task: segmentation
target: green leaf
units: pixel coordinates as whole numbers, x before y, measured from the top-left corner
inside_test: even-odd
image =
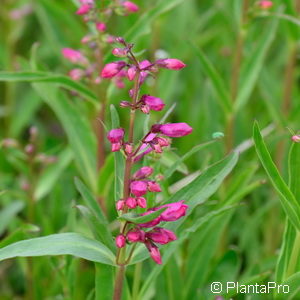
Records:
[[[29,71],[23,71],[21,72],[0,72],[0,81],[11,82],[44,82],[53,83],[65,88],[71,91],[75,91],[83,97],[90,101],[97,106],[98,102],[97,97],[88,89],[81,83],[77,82],[66,76],[49,73],[45,72]]]
[[[123,214],[118,218],[121,220],[125,220],[136,224],[140,224],[152,221],[153,220],[156,218],[168,208],[166,207],[165,207],[147,215],[142,216],[138,214],[133,213],[129,213]]]
[[[31,257],[36,256],[59,255],[71,255],[92,261],[110,265],[115,265],[115,258],[112,252],[105,246],[99,242],[83,236],[83,235],[75,233],[62,233],[60,234],[55,234],[37,238],[20,241],[0,249],[0,261],[11,258],[18,257]]]
[[[107,226],[101,222],[97,216],[88,208],[84,206],[80,205],[77,205],[76,207],[87,221],[88,224],[95,238],[100,241],[104,243],[110,250],[115,251],[115,247],[111,233],[107,230]]]
[[[15,216],[23,209],[24,205],[25,204],[21,201],[15,201],[5,206],[0,212],[0,237],[6,229],[9,224],[13,218]]]
[[[281,283],[288,277],[294,273],[300,270],[300,234],[289,220],[287,220],[286,225],[281,251],[277,264],[276,273],[276,280]],[[290,149],[289,156],[288,164],[289,168],[289,186],[291,191],[295,196],[295,197],[299,202],[300,190],[300,186],[299,188],[300,180],[299,174],[300,170],[300,144],[293,143]]]
[[[166,179],[172,176],[172,175],[184,161],[194,154],[210,145],[216,141],[209,141],[209,142],[198,145],[194,147],[189,151],[181,157],[177,159],[178,160],[166,170],[163,175],[165,179]]]
[[[238,111],[246,104],[254,88],[264,64],[264,61],[268,51],[275,37],[276,32],[278,25],[278,19],[272,20],[270,25],[266,27],[266,30],[262,33],[257,42],[257,47],[249,53],[249,54],[246,58],[241,70],[241,74],[240,78],[239,89],[234,109]]]
[[[300,212],[300,207],[295,197],[287,185],[282,178],[273,161],[270,155],[261,135],[259,127],[256,121],[253,128],[253,135],[256,151],[261,162],[273,186],[279,194],[283,208],[287,216],[295,227],[300,231],[300,218],[299,220]]]
[[[44,197],[50,192],[62,173],[70,163],[71,162],[73,158],[73,154],[70,148],[66,148],[58,155],[57,160],[54,164],[49,165],[43,172],[41,176],[39,177],[36,190],[34,195],[35,199],[39,200]]]
[[[232,107],[231,100],[230,96],[221,77],[215,68],[212,64],[200,49],[194,45],[195,44],[190,43],[191,46],[196,55],[200,62],[203,69],[206,74],[210,79],[215,92],[217,97],[219,101],[220,106],[224,109],[225,113],[228,113],[232,111]]]
[[[75,178],[75,184],[77,189],[83,197],[85,203],[89,207],[90,211],[87,211],[85,207],[79,206],[82,214],[89,219],[89,223],[99,239],[112,250],[116,249],[113,243],[113,238],[110,231],[109,232],[108,224],[107,220],[102,211],[98,203],[91,193],[83,183],[77,178]]]
[[[86,182],[91,187],[94,192],[97,188],[96,163],[96,140],[90,123],[75,105],[75,104],[67,100],[64,94],[52,85],[44,83],[34,83],[33,87],[45,102],[52,108],[63,127],[66,133],[79,171]]]

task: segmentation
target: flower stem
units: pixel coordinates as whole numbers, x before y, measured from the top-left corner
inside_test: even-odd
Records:
[[[119,250],[116,257],[116,261],[119,266],[118,269],[115,282],[114,296],[113,299],[115,300],[119,300],[121,299],[124,277],[125,277],[126,251],[126,246]],[[130,193],[130,185],[131,171],[133,163],[133,159],[132,155],[128,155],[126,159],[124,175],[124,180],[123,199],[129,198]],[[130,113],[129,133],[128,140],[129,144],[134,142],[134,129],[135,113],[135,109],[132,109]],[[135,105],[139,96],[139,92],[140,72],[138,71],[135,78],[134,88],[133,93],[132,100],[132,104]],[[120,229],[120,233],[124,234],[124,229],[126,225],[126,222],[121,222]],[[127,212],[127,208],[125,207],[123,212],[125,213]]]
[[[114,291],[113,300],[120,300],[122,295],[122,291],[124,278],[125,272],[125,266],[122,265],[118,267],[117,275],[116,276],[115,286]]]

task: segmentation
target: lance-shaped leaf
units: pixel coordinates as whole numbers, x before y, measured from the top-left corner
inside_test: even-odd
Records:
[[[253,136],[257,153],[260,160],[273,186],[279,194],[281,201],[282,206],[287,216],[294,226],[300,231],[300,207],[294,195],[289,188],[281,176],[273,161],[261,135],[259,127],[256,121],[253,128]]]
[[[0,249],[0,261],[11,258],[18,257],[49,256],[47,255],[71,255],[92,261],[110,265],[114,265],[115,257],[113,253],[104,245],[98,241],[86,237],[80,234],[74,233],[63,233],[59,234],[55,234],[37,238],[20,241],[9,245]]]
[[[124,214],[119,217],[119,219],[128,221],[136,224],[140,224],[149,222],[155,219],[167,209],[167,207],[164,207],[147,215],[141,216],[140,214],[130,213]]]

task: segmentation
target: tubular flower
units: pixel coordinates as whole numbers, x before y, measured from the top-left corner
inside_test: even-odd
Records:
[[[272,7],[273,6],[273,2],[271,1],[263,0],[265,1],[259,1],[258,6],[259,4],[260,8],[264,9],[268,9]]]
[[[130,13],[134,13],[138,11],[139,9],[139,7],[134,3],[130,1],[124,1],[123,3],[122,1],[122,5],[127,12]]]
[[[123,128],[116,128],[118,129],[113,129],[108,132],[107,137],[111,144],[111,148],[112,152],[115,152],[120,150],[122,146],[123,142],[123,140],[125,132]]]
[[[163,125],[157,124],[152,126],[152,132],[157,132],[169,137],[180,137],[185,136],[191,133],[193,130],[188,124],[184,123],[168,123]]]
[[[126,239],[124,235],[122,234],[121,234],[117,236],[115,241],[116,245],[118,248],[122,248],[124,247],[126,243]]]
[[[152,175],[153,171],[154,171],[152,167],[144,166],[134,173],[133,178],[136,180],[144,179]]]
[[[104,78],[111,78],[117,75],[126,65],[127,64],[123,61],[119,61],[117,62],[109,63],[106,65],[104,67],[101,73],[101,77]]]
[[[179,70],[187,66],[185,64],[181,61],[177,59],[160,59],[155,62],[155,64],[159,67],[174,70]]]
[[[82,54],[80,51],[69,48],[63,48],[62,51],[62,55],[71,62],[75,64],[87,64],[87,60]]]
[[[130,187],[131,193],[138,197],[142,196],[147,193],[147,183],[143,181],[133,181],[132,183],[131,181]]]
[[[184,200],[178,202],[166,204],[156,208],[155,210],[165,207],[167,207],[167,208],[160,216],[161,220],[169,222],[170,221],[175,221],[179,219],[184,216],[185,216],[188,205],[184,204],[183,205]]]
[[[162,260],[161,257],[160,252],[157,246],[150,241],[147,241],[145,244],[149,252],[152,259],[158,264],[162,264]]]
[[[142,95],[141,102],[145,104],[150,110],[157,111],[161,111],[165,106],[165,105],[161,99],[153,96],[148,95],[144,95],[143,97]]]

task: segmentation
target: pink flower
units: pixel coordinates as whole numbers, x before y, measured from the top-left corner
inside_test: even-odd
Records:
[[[177,59],[160,59],[156,61],[155,64],[160,67],[169,69],[174,70],[179,70],[185,67],[186,65],[181,61]]]
[[[148,228],[153,227],[160,223],[161,222],[161,218],[159,215],[158,217],[146,223],[140,224],[138,225],[141,227]],[[155,211],[152,209],[150,209],[146,212],[141,214],[141,216],[147,215],[152,213]]]
[[[161,256],[159,251],[158,247],[151,242],[149,241],[148,240],[145,244],[149,252],[152,259],[158,264],[162,264]]]
[[[130,1],[124,1],[123,3],[122,1],[122,6],[124,7],[127,12],[132,13],[137,12],[139,9],[139,7],[134,3]]]
[[[80,51],[69,48],[63,48],[62,51],[62,55],[67,59],[73,63],[78,63],[85,64],[87,63],[87,59],[84,57]]]
[[[153,168],[148,166],[144,166],[134,173],[133,178],[137,180],[144,179],[152,175],[153,171],[154,171]]]
[[[107,136],[108,140],[112,143],[116,143],[122,141],[124,137],[125,132],[123,128],[116,128],[118,129],[113,129],[108,132]]]
[[[102,22],[97,22],[96,25],[96,29],[100,32],[105,32],[106,28],[106,24]]]
[[[273,2],[272,1],[268,1],[264,0],[266,1],[259,1],[258,6],[259,4],[260,8],[264,9],[268,9],[272,7],[273,6]]]
[[[127,77],[130,81],[134,80],[134,78],[136,74],[136,67],[133,66],[133,67],[128,68],[127,73]]]
[[[137,200],[137,205],[141,207],[142,208],[146,208],[147,206],[147,202],[145,198],[143,197],[138,197]]]
[[[148,184],[148,190],[151,192],[161,192],[161,188],[159,184],[154,181],[149,181]]]
[[[143,196],[143,195],[147,193],[147,183],[143,181],[132,181],[130,185],[130,189],[132,194],[133,194],[137,197]]]
[[[116,209],[118,210],[122,210],[124,208],[125,202],[124,200],[118,200],[116,203]]]
[[[128,241],[133,242],[144,242],[145,238],[145,232],[141,230],[137,229],[132,229],[134,230],[130,230],[127,234],[127,237]]]
[[[160,208],[167,207],[167,208],[160,216],[161,220],[169,222],[170,221],[175,221],[179,219],[184,216],[185,216],[188,205],[184,204],[183,205],[184,200],[181,201],[172,203],[160,206],[160,207],[155,208],[155,210],[162,209]]]
[[[292,141],[298,143],[300,142],[300,135],[293,135],[291,138]]]
[[[69,75],[73,80],[77,81],[81,79],[85,74],[83,70],[78,68],[74,68],[76,69],[72,69],[69,73]]]
[[[111,78],[117,75],[126,65],[127,64],[123,61],[116,61],[118,62],[109,63],[105,65],[101,73],[101,77],[104,78]]]
[[[176,235],[171,231],[163,228],[157,227],[151,231],[147,233],[146,232],[146,237],[150,239],[154,242],[160,244],[166,244],[177,239]]]
[[[135,198],[131,197],[128,197],[126,200],[126,204],[129,208],[133,209],[137,206],[137,202]]]
[[[92,7],[91,5],[87,4],[82,4],[76,12],[76,14],[81,15],[87,14],[90,10]]]
[[[187,124],[185,123],[170,123],[166,124],[162,124],[164,125],[157,124],[152,126],[152,132],[157,133],[159,132],[164,135],[170,137],[181,137],[187,135],[191,133],[193,129]]]
[[[127,50],[123,48],[115,48],[112,50],[112,54],[117,57],[126,57],[127,55]]]
[[[124,235],[121,234],[117,236],[115,241],[116,245],[118,248],[122,248],[124,247],[126,243],[126,239]]]
[[[165,105],[161,99],[153,96],[148,95],[144,95],[143,97],[142,95],[141,101],[151,109],[149,110],[160,111],[164,108]]]
[[[118,151],[120,150],[122,145],[125,132],[123,128],[116,128],[118,129],[113,129],[108,132],[107,137],[108,139],[111,143],[111,151],[114,152]]]
[[[85,36],[81,39],[81,43],[84,44],[85,44],[91,41],[92,40],[92,36],[91,35],[87,35]]]

